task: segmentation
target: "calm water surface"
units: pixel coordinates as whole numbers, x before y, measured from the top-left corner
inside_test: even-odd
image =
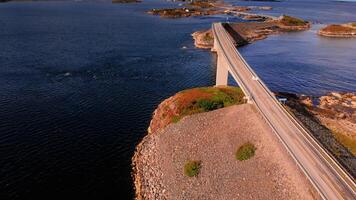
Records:
[[[226,20],[223,16],[170,20],[144,14],[150,8],[173,6],[174,4],[156,0],[138,4],[122,5],[105,2],[25,2],[0,4],[0,195],[0,199],[28,198],[35,199],[42,197],[61,199],[69,197],[107,199],[131,199],[133,195],[130,163],[135,146],[145,134],[152,112],[158,103],[178,91],[187,88],[214,84],[215,70],[215,56],[208,51],[194,49],[190,33],[196,30],[209,27],[212,22]],[[356,91],[356,41],[349,39],[329,39],[317,37],[314,32],[323,24],[316,24],[311,31],[274,36],[241,49],[242,53],[265,82],[274,90],[313,94],[323,94],[331,90]],[[356,21],[355,13],[356,5],[352,3],[325,1],[288,1],[279,3],[261,2],[242,2],[242,4],[271,5],[276,9],[267,13],[276,15],[284,13],[300,16],[318,23]],[[230,17],[230,21],[238,20]]]

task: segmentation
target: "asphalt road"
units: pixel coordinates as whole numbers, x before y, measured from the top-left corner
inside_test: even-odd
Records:
[[[239,53],[233,43],[230,37],[223,27],[221,23],[217,23],[213,25],[213,30],[216,46],[214,47],[218,52],[218,56],[223,56],[224,62],[230,73],[244,90],[245,94],[250,97],[251,102],[255,104],[264,118],[276,134],[287,150],[310,181],[323,199],[356,199],[356,189],[355,182],[325,150],[319,144],[284,108],[276,99],[272,93],[258,77]]]

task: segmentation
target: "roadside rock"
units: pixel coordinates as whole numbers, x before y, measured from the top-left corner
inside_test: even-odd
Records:
[[[302,95],[298,96],[293,94],[283,93],[278,93],[278,96],[283,96],[288,98],[286,105],[291,112],[303,123],[305,127],[309,129],[314,136],[348,171],[352,176],[356,177],[356,161],[355,157],[356,151],[356,106],[354,102],[356,102],[356,93],[348,93],[332,92],[325,96],[317,97]]]

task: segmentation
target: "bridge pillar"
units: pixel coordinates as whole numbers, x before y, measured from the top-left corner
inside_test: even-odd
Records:
[[[227,64],[223,56],[218,51],[217,62],[216,80],[216,86],[225,86],[227,85],[228,77],[228,71]]]

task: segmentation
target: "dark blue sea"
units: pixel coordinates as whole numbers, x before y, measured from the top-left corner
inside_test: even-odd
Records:
[[[214,84],[216,57],[211,51],[195,49],[190,34],[197,30],[209,28],[212,22],[227,21],[226,16],[197,17],[184,19],[164,19],[144,13],[151,8],[172,7],[178,4],[161,0],[146,0],[140,4],[113,4],[107,1],[91,1],[13,2],[0,4],[0,199],[132,199],[134,195],[131,174],[131,159],[136,145],[144,136],[155,107],[164,99],[183,89]],[[321,95],[331,91],[356,91],[356,40],[323,38],[316,35],[316,31],[325,24],[356,21],[356,3],[321,0],[288,0],[280,2],[233,2],[242,5],[272,5],[274,9],[265,13],[275,15],[288,14],[305,18],[314,22],[313,28],[309,31],[276,35],[239,49],[245,58],[272,90],[315,95]],[[229,17],[228,21],[238,21],[238,18]]]

